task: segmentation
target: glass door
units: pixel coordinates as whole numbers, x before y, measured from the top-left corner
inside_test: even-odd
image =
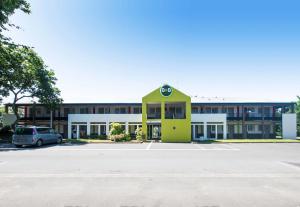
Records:
[[[149,124],[147,127],[147,135],[148,139],[150,139],[157,140],[161,138],[161,125],[159,124]]]

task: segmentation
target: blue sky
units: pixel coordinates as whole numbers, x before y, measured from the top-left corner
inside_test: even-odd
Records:
[[[249,1],[220,0],[202,1],[153,0],[149,1],[133,0],[124,1],[72,0],[31,0],[32,14],[28,15],[18,12],[10,19],[14,23],[21,26],[22,30],[10,30],[9,35],[17,42],[21,42],[35,47],[36,51],[42,56],[49,67],[55,70],[58,80],[58,84],[65,102],[132,102],[141,101],[141,97],[164,83],[168,83],[173,86],[192,96],[221,97],[235,97],[266,100],[296,101],[296,95],[300,95],[300,11],[300,1],[253,0]]]

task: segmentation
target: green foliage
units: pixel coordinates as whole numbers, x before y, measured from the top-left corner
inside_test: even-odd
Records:
[[[119,123],[111,123],[110,135],[117,135],[124,134],[124,130],[121,124]]]
[[[14,27],[18,29],[19,27],[9,22],[9,17],[14,14],[18,9],[28,14],[30,13],[30,4],[25,0],[0,0],[0,97],[0,101],[3,98],[13,94],[13,100],[12,107],[18,121],[19,116],[16,104],[19,100],[27,97],[32,98],[37,98],[40,103],[45,104],[48,109],[55,109],[57,105],[62,102],[59,89],[55,86],[56,80],[54,72],[48,69],[41,58],[30,48],[25,46],[12,43],[10,38],[3,36],[3,30],[8,30],[8,27]]]
[[[94,133],[90,134],[90,138],[94,139],[98,139],[103,140],[107,139],[107,135],[99,135],[96,133],[92,134]]]
[[[136,139],[140,141],[145,141],[145,134],[143,132],[141,127],[138,127],[135,132],[136,136]]]
[[[131,139],[130,135],[125,133],[125,132],[121,124],[117,123],[111,123],[110,135],[109,136],[110,140],[113,141],[117,142],[122,141],[130,141]]]
[[[9,22],[9,17],[15,13],[17,11],[15,10],[20,10],[28,14],[30,13],[30,5],[27,1],[23,0],[0,0],[0,41],[2,42],[6,42],[10,40],[11,39],[4,36],[3,35],[3,30],[8,30],[8,27],[6,26],[13,27],[19,29],[19,27]]]
[[[56,80],[53,70],[49,70],[40,57],[31,49],[26,47],[13,45],[0,45],[0,95],[5,97],[11,94],[13,95],[13,110],[18,119],[19,118],[17,112],[16,103],[20,100],[24,98],[37,98],[40,103],[45,104],[48,108],[53,109],[58,104],[62,102],[59,89],[56,86],[55,88]]]

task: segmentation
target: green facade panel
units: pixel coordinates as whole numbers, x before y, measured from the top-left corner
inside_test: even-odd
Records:
[[[147,137],[147,124],[152,123],[161,123],[161,138],[162,142],[191,142],[191,98],[178,90],[169,86],[169,87],[165,85],[153,91],[147,95],[142,98],[142,127],[145,134]],[[185,103],[185,118],[181,119],[165,119],[165,105],[166,103],[170,104],[175,103]],[[147,104],[159,104],[161,107],[161,119],[148,119],[147,114]]]

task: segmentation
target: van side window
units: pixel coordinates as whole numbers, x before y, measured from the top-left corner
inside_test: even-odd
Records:
[[[32,135],[33,133],[33,129],[31,128],[17,128],[15,134],[18,135]]]
[[[36,128],[37,132],[40,134],[49,134],[50,133],[50,129],[48,128]]]

